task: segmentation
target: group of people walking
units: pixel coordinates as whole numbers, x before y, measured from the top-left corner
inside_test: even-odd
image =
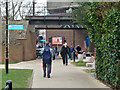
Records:
[[[46,77],[46,67],[47,69],[47,77],[50,78],[51,69],[52,59],[54,60],[55,59],[54,56],[54,50],[50,47],[49,42],[46,42],[46,46],[45,44],[44,49],[43,47],[41,51],[43,58],[42,56],[43,62],[43,67],[44,75],[42,76]],[[64,63],[62,64],[67,66],[68,64],[68,57],[72,60],[73,59],[74,47],[73,48],[72,43],[70,47],[69,47],[66,42],[64,45],[63,43],[62,49],[61,47],[60,53],[62,57],[63,62]],[[79,47],[78,45],[76,48],[77,51],[80,51],[81,49],[80,45]]]

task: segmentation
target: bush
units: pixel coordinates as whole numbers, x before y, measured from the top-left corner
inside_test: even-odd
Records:
[[[88,14],[89,18],[89,22],[91,22],[93,27],[93,31],[88,30],[89,34],[89,36],[91,36],[95,44],[96,50],[96,64],[97,64],[96,68],[97,78],[111,85],[115,88],[118,88],[120,84],[120,80],[119,76],[120,71],[119,67],[120,57],[120,13],[118,9],[117,8],[113,8],[105,13],[104,16],[102,14],[98,14],[98,10],[99,12],[101,9],[98,3],[93,3],[92,5],[91,3],[91,8],[89,13]]]
[[[113,86],[113,88],[120,88],[120,2],[96,2],[92,3],[81,3],[78,9],[74,10],[73,15],[73,16],[75,19],[75,21],[73,22],[81,24],[82,21],[82,24],[86,25],[86,26],[90,40],[95,43],[96,57],[96,70],[97,78],[100,80]],[[83,12],[78,12],[81,11]],[[81,10],[82,9],[84,10]]]

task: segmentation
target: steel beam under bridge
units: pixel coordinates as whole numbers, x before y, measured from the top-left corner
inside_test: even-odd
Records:
[[[81,25],[76,25],[78,24],[73,23],[73,18],[70,16],[26,16],[26,18],[24,19],[29,20],[29,24],[31,25],[35,25],[35,28],[38,29],[72,29],[83,30],[84,29],[85,30],[86,29],[85,26]]]

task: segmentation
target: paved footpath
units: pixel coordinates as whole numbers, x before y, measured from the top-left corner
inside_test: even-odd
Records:
[[[53,61],[52,66],[52,71],[51,78],[43,78],[43,73],[42,64],[41,60],[33,60],[35,61],[20,62],[22,63],[14,64],[9,66],[10,68],[27,69],[32,69],[34,70],[33,75],[33,79],[32,88],[108,88],[107,86],[103,84],[99,81],[90,76],[89,74],[85,72],[79,67],[77,67],[69,63],[69,65],[67,66],[63,65],[61,60],[57,60]],[[2,65],[0,65],[0,68],[4,68],[4,66]]]

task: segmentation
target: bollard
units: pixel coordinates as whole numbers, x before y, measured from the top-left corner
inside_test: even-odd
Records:
[[[83,61],[83,51],[79,51],[78,54],[78,59],[79,61]]]
[[[12,82],[13,81],[9,80],[6,82],[6,86],[4,90],[12,90]]]

